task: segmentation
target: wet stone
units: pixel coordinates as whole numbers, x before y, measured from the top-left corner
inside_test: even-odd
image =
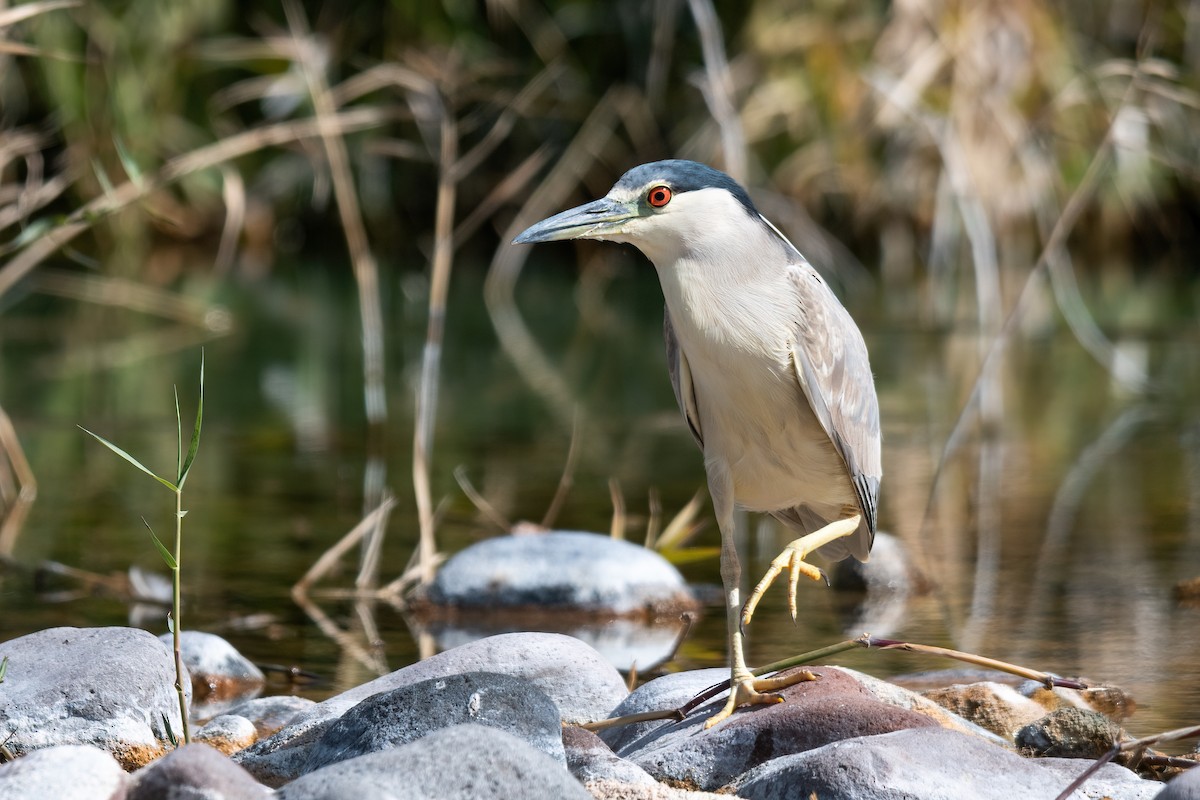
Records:
[[[316,701],[294,696],[281,695],[257,698],[239,703],[230,707],[226,714],[240,716],[250,721],[254,726],[258,738],[267,738],[316,705]]]
[[[1015,736],[1015,744],[1025,755],[1090,759],[1094,759],[1106,754],[1121,737],[1121,731],[1118,725],[1100,713],[1076,708],[1063,708],[1021,728]]]
[[[226,755],[230,755],[252,745],[258,738],[256,728],[250,720],[237,715],[225,714],[209,720],[206,724],[193,734],[193,741],[206,744]]]
[[[779,691],[785,702],[739,709],[735,714],[707,731],[702,728],[707,719],[724,705],[724,695],[694,710],[686,720],[659,726],[622,746],[618,754],[641,767],[657,779],[708,791],[716,790],[749,769],[767,761],[848,738],[914,728],[937,726],[930,717],[876,701],[857,681],[834,668],[813,667],[820,679],[798,683]]]
[[[980,738],[937,727],[931,727],[837,741],[820,748],[771,760],[739,777],[731,786],[738,796],[752,800],[788,800],[813,796],[843,800],[970,800],[1053,800],[1065,785],[1056,775],[1030,760]]]
[[[594,650],[578,640],[563,635],[525,632],[493,636],[439,654],[352,689],[318,704],[274,735],[233,756],[260,781],[278,787],[302,773],[307,769],[308,750],[341,714],[371,696],[433,678],[479,671],[495,672],[527,679],[548,695],[557,707],[564,723],[575,724],[604,718],[627,694],[621,675]]]
[[[19,755],[50,746],[69,744],[91,745],[109,751],[125,769],[135,769],[164,754],[171,746],[164,716],[177,736],[182,730],[172,654],[150,633],[136,628],[108,627],[104,628],[51,628],[0,644],[0,655],[9,658],[0,711],[0,738],[11,752]]]
[[[1154,800],[1200,800],[1200,767],[1193,767],[1169,781],[1165,788],[1156,796]]]
[[[369,753],[409,743],[441,729],[468,722],[504,730],[565,765],[559,711],[548,696],[528,680],[495,673],[475,672],[431,679],[372,696],[345,712],[310,748],[305,771],[310,772],[325,766]]]
[[[698,607],[681,574],[658,553],[632,543],[593,533],[561,532],[501,536],[479,542],[454,555],[442,566],[427,596],[434,606],[465,607],[488,609],[566,609],[623,616],[676,614]]]
[[[466,724],[442,729],[413,742],[336,763],[303,776],[277,791],[277,800],[327,800],[331,798],[354,798],[358,800],[508,800],[513,797],[528,800],[590,800],[590,794],[554,759],[504,731],[482,725]]]
[[[271,790],[255,781],[248,773],[212,747],[201,743],[192,743],[178,748],[159,760],[138,771],[133,777],[133,785],[125,800],[154,800],[194,798],[198,800],[261,800],[270,796]]]
[[[630,786],[656,786],[657,782],[640,767],[616,755],[602,739],[591,731],[575,726],[568,726],[563,730],[562,741],[569,770],[574,777],[586,786],[599,781]]]
[[[226,640],[217,635],[199,631],[184,630],[180,634],[180,649],[181,657],[191,677],[194,697],[198,704],[237,698],[260,691],[265,681],[263,673]],[[173,636],[169,633],[158,638],[173,652]]]
[[[1011,742],[1020,728],[1046,716],[1044,707],[1021,694],[1015,689],[1007,685],[991,682],[958,684],[925,692],[923,696]]]
[[[36,751],[7,764],[0,764],[0,797],[16,800],[51,798],[55,800],[120,800],[124,797],[129,780],[124,770],[107,751],[90,746],[76,745],[63,745]]]

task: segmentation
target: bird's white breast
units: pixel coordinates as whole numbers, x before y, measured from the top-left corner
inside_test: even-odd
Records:
[[[735,500],[742,506],[756,511],[774,511],[806,504],[830,520],[840,515],[842,505],[856,503],[844,462],[813,414],[796,377],[791,361],[796,315],[802,313],[787,277],[788,255],[777,238],[767,233],[722,238],[716,221],[707,229],[697,228],[674,248],[647,253],[656,266],[678,342],[689,365],[707,459],[724,459],[733,479]],[[717,221],[725,210],[717,209],[709,218]]]

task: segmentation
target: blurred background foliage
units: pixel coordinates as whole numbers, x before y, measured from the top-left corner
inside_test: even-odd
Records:
[[[385,118],[344,138],[373,251],[404,269],[420,269],[428,260],[434,223],[440,114],[455,118],[461,153],[484,140],[508,114],[506,136],[463,174],[456,204],[463,219],[517,175],[528,192],[607,100],[613,104],[612,134],[590,146],[579,170],[589,193],[601,192],[626,166],[676,155],[714,162],[753,186],[764,210],[809,246],[813,258],[854,286],[865,262],[896,286],[949,271],[973,245],[963,217],[978,214],[992,241],[1006,294],[1035,261],[1054,221],[1107,140],[1113,145],[1110,162],[1074,233],[1083,271],[1155,270],[1158,256],[1195,252],[1197,230],[1200,16],[1196,2],[934,0],[786,2],[542,2],[510,0],[333,4],[236,4],[223,0],[72,2],[47,1],[9,7],[0,30],[0,239],[11,254],[31,224],[70,212],[138,173],[151,175],[171,158],[265,124],[313,116],[313,80],[328,86],[335,109],[371,107]],[[171,247],[221,253],[215,269],[268,269],[278,252],[337,250],[343,245],[327,157],[312,137],[256,150],[146,194],[132,211],[114,214],[72,246],[78,261],[110,252],[116,273],[164,285],[185,261]],[[498,244],[497,225],[473,225],[457,237],[483,263]],[[695,21],[704,9],[715,13],[728,64],[707,53]],[[936,279],[919,299],[928,314],[948,313]],[[493,220],[510,221],[515,197],[503,194]],[[731,146],[723,127],[740,129]]]

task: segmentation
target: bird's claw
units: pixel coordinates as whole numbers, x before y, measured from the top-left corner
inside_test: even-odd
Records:
[[[828,586],[829,580],[824,571],[806,562],[807,555],[837,539],[850,535],[856,531],[861,519],[859,514],[833,522],[817,531],[790,542],[779,555],[775,557],[766,573],[750,594],[743,608],[740,620],[742,629],[748,625],[759,602],[772,583],[785,567],[789,570],[788,608],[794,623],[797,617],[797,585],[802,575],[816,581],[824,580]]]
[[[775,692],[803,681],[817,680],[819,676],[806,669],[766,678],[756,678],[749,674],[735,677],[731,680],[731,689],[730,694],[723,708],[704,722],[704,729],[708,729],[731,716],[738,707],[746,705],[774,704],[784,702],[785,698]]]
[[[809,552],[802,538],[791,543],[777,556],[773,559],[766,573],[751,592],[743,608],[740,620],[743,627],[749,624],[758,604],[769,587],[785,568],[789,571],[788,598],[788,606],[791,617],[794,623],[797,617],[797,590],[800,577],[804,576],[816,581],[826,578],[822,570],[804,561]]]

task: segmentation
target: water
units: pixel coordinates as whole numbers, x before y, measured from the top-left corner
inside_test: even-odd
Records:
[[[914,321],[914,306],[885,293],[851,302],[871,349],[883,414],[885,474],[880,526],[905,542],[927,590],[867,621],[824,586],[801,586],[799,623],[788,619],[782,586],[772,589],[751,627],[749,661],[764,663],[864,632],[959,648],[1128,689],[1140,706],[1127,728],[1139,736],[1200,721],[1200,610],[1175,601],[1174,584],[1200,574],[1200,344],[1195,288],[1133,284],[1087,289],[1103,325],[1127,332],[1121,350],[1144,362],[1158,386],[1148,400],[1123,392],[1079,346],[1049,308],[1033,309],[1021,338],[1007,349],[994,398],[1001,422],[983,427],[972,417],[963,446],[947,459],[931,501],[930,489],[943,446],[978,368],[978,342],[968,333]],[[139,516],[168,536],[173,497],[77,430],[84,424],[166,472],[174,461],[173,383],[179,386],[185,421],[192,414],[200,342],[206,339],[207,393],[202,447],[185,495],[185,626],[223,633],[254,661],[302,667],[323,680],[295,690],[318,698],[416,660],[422,648],[417,624],[389,604],[322,597],[319,621],[290,600],[290,586],[362,516],[367,451],[353,287],[328,268],[299,264],[255,284],[192,282],[184,296],[230,310],[233,332],[213,338],[196,327],[122,309],[35,294],[12,303],[0,321],[0,395],[38,479],[38,497],[19,538],[15,557],[27,568],[49,560],[103,575],[123,575],[130,566],[163,571]],[[577,415],[580,425],[578,469],[558,526],[606,532],[611,518],[609,479],[618,481],[628,509],[630,539],[642,537],[652,489],[670,517],[704,484],[700,459],[675,410],[661,351],[661,300],[652,271],[624,253],[581,284],[555,264],[531,265],[519,285],[518,308],[550,371],[519,370],[506,355],[484,308],[479,270],[456,274],[450,305],[432,475],[435,499],[444,499],[438,546],[449,553],[494,532],[456,485],[451,471],[460,464],[480,492],[510,521],[541,519],[555,491]],[[401,573],[415,545],[417,525],[410,480],[412,405],[423,332],[424,285],[420,278],[387,277],[389,423],[372,446],[384,454],[385,480],[398,497],[384,548],[384,580]],[[0,576],[0,640],[52,626],[127,624],[131,608],[115,596],[42,571],[16,569]],[[669,669],[722,665],[725,661],[723,617],[714,606],[694,627]],[[881,676],[958,666],[926,655],[854,651],[836,661]],[[752,518],[743,541],[744,564],[756,579],[787,538]],[[716,558],[702,552],[682,567],[689,580],[712,588],[720,582]],[[322,588],[351,587],[355,568],[349,563]],[[692,544],[713,549],[719,540],[711,521]],[[140,619],[156,633],[166,629],[157,609]]]

